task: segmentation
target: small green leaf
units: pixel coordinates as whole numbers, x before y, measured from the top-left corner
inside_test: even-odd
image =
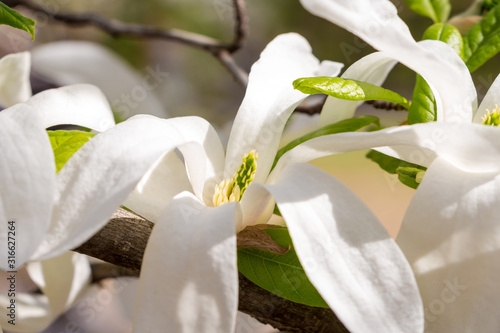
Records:
[[[430,87],[424,79],[418,74],[412,98],[412,102],[408,116],[408,124],[422,123],[434,121],[437,119],[437,108],[435,98]],[[446,43],[451,46],[462,59],[464,55],[464,43],[461,35],[457,28],[448,24],[438,23],[427,28],[423,35],[423,39],[438,40]]]
[[[292,141],[285,146],[278,150],[272,168],[273,170],[279,159],[288,151],[294,148],[302,143],[307,141],[321,136],[339,133],[349,132],[353,132],[361,129],[366,127],[370,125],[375,125],[379,130],[380,126],[379,118],[372,116],[358,116],[360,117],[345,119],[333,124],[331,124],[312,132],[305,135]]]
[[[459,30],[455,27],[449,24],[437,23],[426,29],[422,38],[424,40],[438,40],[444,42],[452,47],[459,56],[463,59],[464,54],[464,44],[462,36]]]
[[[408,115],[408,124],[423,123],[435,121],[437,118],[437,110],[436,101],[434,96],[430,87],[424,79],[419,75],[417,75],[415,87],[414,89],[412,103]]]
[[[404,184],[416,190],[420,183],[421,179],[418,178],[421,177],[422,173],[425,173],[426,168],[420,166],[418,167],[406,166],[408,167],[398,167],[396,171],[398,175],[398,179]]]
[[[16,11],[12,9],[0,1],[0,24],[6,25],[28,32],[32,36],[32,40],[36,39],[35,38],[35,21],[26,17],[25,17]]]
[[[264,289],[278,296],[294,302],[311,306],[328,308],[328,306],[308,279],[298,259],[290,237],[286,228],[280,228],[278,229],[265,229],[266,233],[280,245],[284,247],[290,247],[290,249],[286,254],[280,255],[262,250],[250,248],[245,248],[238,250],[238,267],[240,272],[247,278],[255,284]]]
[[[500,3],[498,0],[484,0],[482,4],[482,12],[489,12],[489,11]]]
[[[397,169],[404,161],[384,154],[379,152],[375,150],[371,150],[367,153],[366,157],[370,159],[374,162],[378,164],[385,171],[391,174],[395,174]]]
[[[449,16],[451,9],[451,5],[449,0],[405,0],[410,9],[418,14],[432,19],[435,23],[446,22]]]
[[[402,105],[404,108],[408,109],[409,107],[408,101],[400,95],[394,92],[384,88],[364,82],[336,77],[312,77],[308,78],[302,78],[298,79],[293,82],[294,88],[306,94],[313,94],[322,93],[341,99],[355,101],[378,100],[382,100]]]
[[[57,131],[48,131],[49,138],[54,152],[56,167],[56,172],[59,172],[65,164],[71,157],[75,152],[79,150],[82,146],[94,136],[94,134],[88,132],[74,131],[67,131],[59,130]]]
[[[470,71],[472,72],[484,64],[488,60],[500,52],[500,5],[497,5],[492,9],[476,24],[464,35],[464,59]]]
[[[426,168],[415,164],[410,163],[384,154],[374,150],[370,150],[367,154],[366,157],[370,159],[374,162],[378,164],[382,169],[391,174],[397,174],[399,179],[403,184],[415,189],[417,188],[419,183],[416,180],[417,174],[426,170]]]

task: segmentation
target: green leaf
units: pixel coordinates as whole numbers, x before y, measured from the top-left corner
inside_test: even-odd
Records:
[[[32,40],[36,39],[35,38],[35,32],[34,28],[36,22],[33,20],[25,17],[16,11],[12,9],[0,1],[0,24],[4,24],[27,32],[32,36]]]
[[[59,172],[65,164],[71,157],[75,152],[79,150],[82,146],[94,136],[94,134],[88,132],[74,131],[67,131],[59,130],[57,131],[48,131],[49,138],[54,152],[56,167],[56,172]]]
[[[293,82],[294,88],[306,94],[313,94],[322,93],[341,99],[355,101],[378,100],[382,100],[402,105],[404,108],[408,109],[409,105],[408,101],[400,95],[394,92],[384,88],[364,82],[355,80],[345,79],[337,77],[312,77],[308,78],[302,78],[298,79]]]
[[[470,71],[472,72],[484,64],[488,60],[500,52],[500,5],[497,5],[491,10],[476,24],[464,35],[464,59]]]
[[[462,36],[459,30],[455,27],[449,24],[437,23],[427,28],[423,35],[422,40],[438,40],[444,42],[452,47],[459,56],[463,59],[464,53],[464,44]]]
[[[436,23],[442,22],[446,22],[449,16],[451,9],[451,5],[449,0],[405,0],[410,9],[420,15],[427,17],[431,19]]]
[[[278,150],[271,171],[275,167],[279,159],[288,151],[294,148],[302,143],[307,141],[321,136],[339,133],[350,132],[356,131],[373,124],[379,129],[380,127],[380,123],[378,118],[373,116],[358,116],[360,117],[345,119],[333,124],[331,124],[312,132],[305,135],[292,141],[285,146]]]
[[[413,94],[412,103],[408,115],[408,124],[423,123],[435,121],[437,118],[437,110],[436,101],[434,96],[430,87],[424,79],[419,75],[417,75],[416,82]]]
[[[437,119],[437,108],[435,98],[430,87],[424,79],[418,74],[412,98],[412,103],[409,110],[408,119],[408,124],[422,123],[434,121]],[[424,32],[423,39],[439,40],[446,43],[452,47],[458,55],[462,58],[464,57],[464,43],[461,35],[457,28],[448,24],[438,23],[431,26]]]
[[[286,228],[278,229],[265,229],[266,233],[280,245],[284,247],[291,247],[287,253],[282,255],[274,254],[267,251],[250,248],[245,248],[238,250],[238,267],[240,272],[247,278],[255,284],[264,289],[278,296],[294,302],[311,306],[328,308],[328,306],[308,279],[298,259],[290,237]]]
[[[417,188],[419,183],[416,180],[417,174],[428,169],[419,165],[410,163],[384,154],[374,150],[370,150],[367,154],[366,157],[370,159],[374,162],[378,164],[382,169],[391,174],[397,174],[399,179],[403,184],[415,189]]]
[[[404,184],[416,190],[420,183],[419,177],[424,173],[425,173],[426,168],[422,167],[413,167],[409,166],[407,167],[398,167],[396,171],[398,175],[398,179]]]

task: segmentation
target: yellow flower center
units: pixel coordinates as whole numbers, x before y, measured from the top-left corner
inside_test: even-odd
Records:
[[[490,110],[486,109],[487,113],[486,115],[482,117],[483,124],[485,125],[494,126],[498,127],[500,124],[500,109],[498,105],[496,105],[495,109],[491,112]]]
[[[233,177],[224,180],[217,185],[216,185],[213,198],[213,202],[214,206],[218,206],[228,202],[236,201],[240,201],[245,191],[253,180],[254,179],[257,166],[257,160],[258,154],[253,150],[242,158],[242,162]]]

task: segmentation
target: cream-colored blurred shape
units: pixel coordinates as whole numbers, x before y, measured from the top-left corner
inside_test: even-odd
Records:
[[[365,157],[367,151],[359,151],[355,152],[335,155],[315,160],[311,163],[336,177],[350,188],[363,200],[379,219],[386,228],[392,237],[395,238],[399,230],[404,215],[415,190],[412,189],[400,183],[396,175],[391,175],[384,171],[375,163]]]

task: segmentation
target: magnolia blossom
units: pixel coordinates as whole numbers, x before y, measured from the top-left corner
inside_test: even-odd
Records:
[[[6,56],[0,60],[0,105],[8,108],[0,112],[0,149],[3,157],[0,163],[0,182],[2,190],[0,197],[0,214],[3,222],[1,226],[3,248],[7,249],[9,225],[8,221],[15,221],[15,261],[7,262],[7,251],[2,251],[0,267],[4,270],[13,271],[20,267],[29,260],[37,260],[34,252],[47,233],[53,208],[56,180],[54,157],[45,128],[60,124],[76,124],[100,130],[104,129],[113,123],[112,113],[106,100],[100,91],[93,87],[84,85],[68,87],[44,92],[31,98],[31,89],[29,81],[30,67],[30,53],[24,52]],[[0,325],[12,332],[37,332],[46,327],[72,304],[90,282],[90,267],[87,259],[80,254],[67,252],[48,255],[50,259],[30,262],[26,265],[27,273],[43,294],[16,293],[16,312],[14,318],[8,316],[10,301],[7,293],[0,294],[0,306],[2,310]],[[13,325],[7,321],[15,318]]]
[[[438,42],[415,43],[404,24],[397,16],[395,7],[389,1],[381,0],[371,1],[301,0],[304,7],[314,13],[356,34],[380,51],[410,67],[423,76],[432,87],[438,103],[438,123],[411,126],[412,130],[420,133],[428,132],[426,136],[415,136],[410,146],[401,146],[400,136],[406,129],[395,129],[391,148],[384,151],[411,162],[418,163],[429,168],[408,209],[398,238],[398,242],[412,266],[417,279],[425,308],[427,332],[497,332],[500,328],[500,321],[496,312],[499,306],[500,289],[496,287],[500,268],[500,261],[494,257],[500,248],[500,231],[496,219],[500,187],[498,166],[500,130],[477,124],[485,113],[486,108],[492,111],[500,96],[500,82],[497,78],[479,108],[475,107],[476,94],[469,72],[461,59],[448,47]],[[328,137],[307,144],[313,150],[317,151],[319,142],[323,140],[326,151]],[[372,135],[384,135],[383,131]]]
[[[287,34],[278,37],[268,45],[250,72],[248,89],[233,126],[226,154],[214,129],[205,120],[195,117],[174,118],[165,120],[146,116],[134,117],[97,136],[75,154],[67,164],[65,177],[82,179],[71,182],[75,190],[85,178],[100,179],[98,188],[105,189],[104,197],[120,196],[137,180],[137,167],[164,152],[124,203],[128,208],[156,222],[144,257],[135,316],[134,331],[230,332],[234,330],[238,293],[235,233],[248,225],[268,222],[276,202],[285,220],[300,260],[311,264],[304,267],[311,281],[347,327],[354,332],[417,332],[423,329],[422,305],[410,267],[399,249],[375,216],[351,191],[328,174],[307,164],[279,162],[270,174],[284,126],[293,109],[307,96],[293,89],[292,82],[299,77],[326,74],[335,74],[330,63],[320,65],[306,41],[296,34]],[[371,143],[343,140],[339,152],[371,147]],[[90,166],[80,167],[77,162],[88,158],[97,160],[92,164],[101,166],[90,173]],[[66,205],[72,207],[80,200],[91,201],[96,199],[91,196],[67,200]],[[121,182],[115,179],[120,172],[132,175]]]

